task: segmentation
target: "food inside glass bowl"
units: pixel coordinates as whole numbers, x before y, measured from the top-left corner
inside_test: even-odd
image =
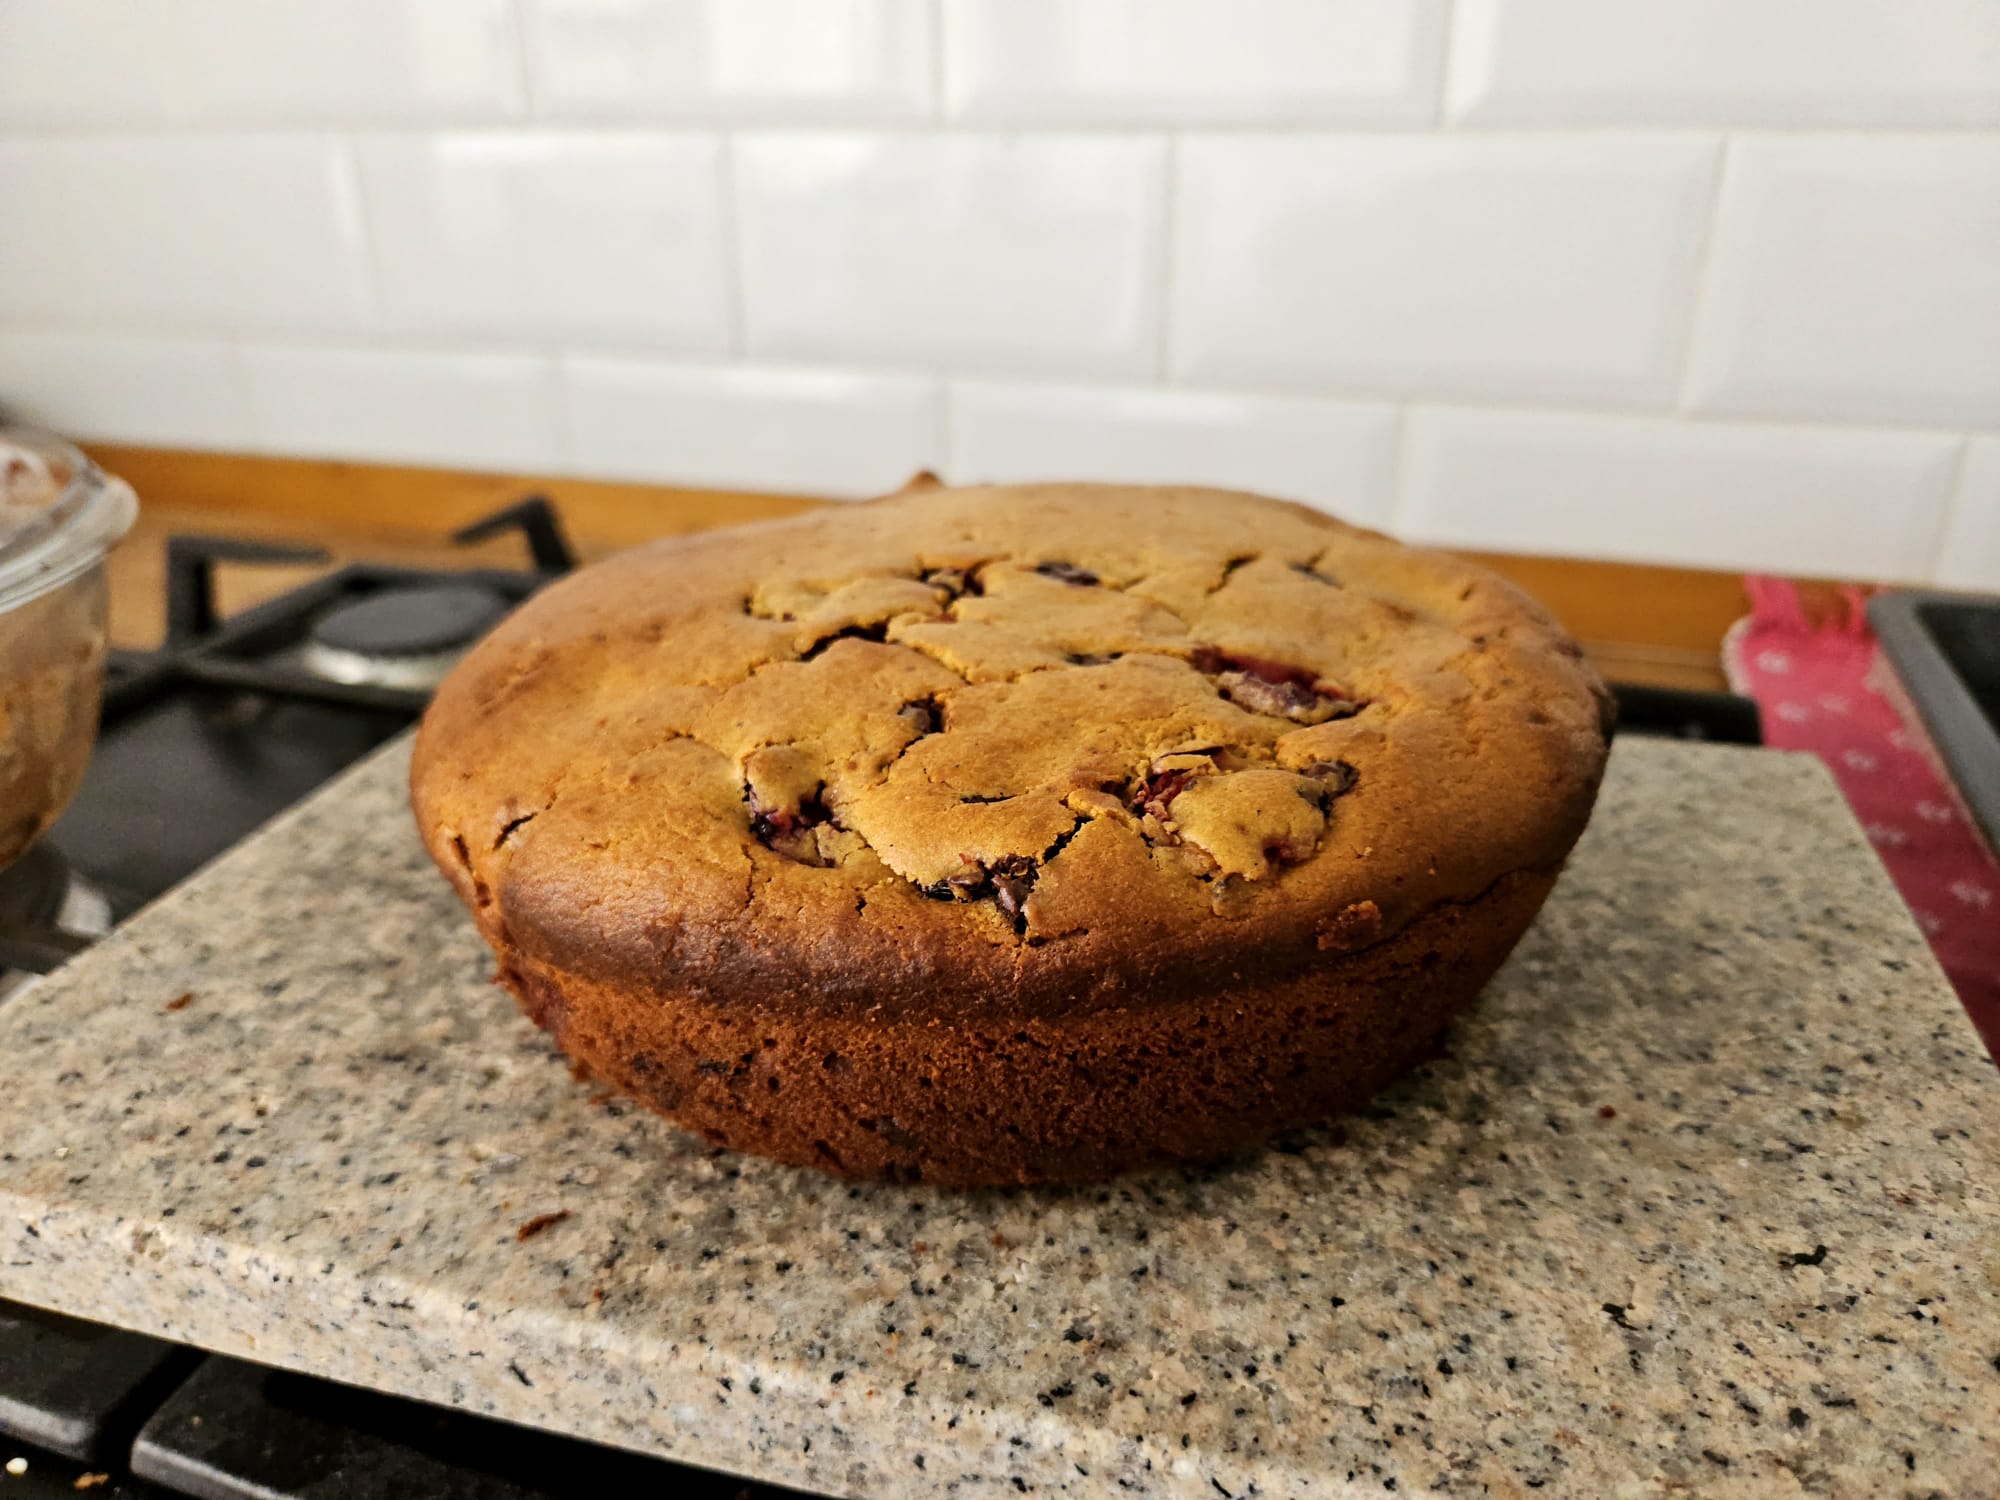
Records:
[[[137,505],[129,487],[105,474],[75,448],[44,434],[0,428],[0,869],[19,857],[58,817],[79,786],[96,736],[106,642],[106,592],[102,559],[131,524]]]

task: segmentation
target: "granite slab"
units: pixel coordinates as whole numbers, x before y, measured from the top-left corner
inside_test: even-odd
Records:
[[[1992,1494],[2000,1484],[2000,1080],[1830,781],[1814,762],[1773,753],[1621,741],[1595,821],[1543,917],[1445,1051],[1360,1116],[1227,1164],[1086,1189],[978,1192],[856,1186],[717,1152],[580,1084],[488,979],[491,961],[414,838],[402,802],[407,746],[392,745],[141,915],[115,937],[0,1009],[0,1294],[262,1361],[842,1496],[1098,1496]]]

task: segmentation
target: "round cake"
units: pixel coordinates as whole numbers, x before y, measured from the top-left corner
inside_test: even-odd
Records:
[[[541,592],[478,645],[437,693],[416,741],[411,793],[424,840],[499,957],[499,978],[575,1063],[715,1143],[841,1174],[954,1184],[1093,1179],[1168,1161],[1211,1158],[1357,1104],[1430,1049],[1532,921],[1589,814],[1605,758],[1610,698],[1573,643],[1541,608],[1491,573],[1285,503],[1216,490],[1048,484],[912,490],[866,504],[659,542],[588,567]]]

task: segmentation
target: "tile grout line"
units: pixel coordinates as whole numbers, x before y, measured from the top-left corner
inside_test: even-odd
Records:
[[[333,139],[341,180],[336,199],[343,199],[352,215],[360,249],[361,270],[373,329],[366,331],[378,335],[393,332],[389,311],[383,260],[378,240],[375,218],[369,209],[359,144],[352,136],[343,134]]]
[[[1695,284],[1682,332],[1678,375],[1674,385],[1675,395],[1671,405],[1672,412],[1684,418],[1691,414],[1693,405],[1691,388],[1695,377],[1697,347],[1706,321],[1720,248],[1726,188],[1735,156],[1735,136],[1726,135],[1722,138],[1697,265]]]
[[[252,394],[252,386],[244,343],[239,331],[231,328],[221,338],[228,375],[241,405],[246,443],[253,452],[268,451],[268,440]]]
[[[956,435],[952,415],[954,382],[943,372],[933,372],[933,391],[936,404],[937,472],[949,483],[963,483],[968,482],[958,472],[957,456],[953,448]]]
[[[730,362],[748,361],[747,280],[743,263],[743,243],[737,175],[738,155],[735,134],[731,129],[719,133],[717,152],[717,190],[724,266],[724,294]]]
[[[538,116],[538,102],[534,83],[535,73],[525,11],[529,0],[507,0],[506,19],[513,43],[512,52],[522,104],[521,119],[534,122]]]
[[[1635,421],[1694,430],[1737,427],[1792,432],[1960,439],[1995,436],[1995,430],[1950,422],[1908,422],[1891,417],[1859,419],[1803,414],[1678,409],[1668,406],[1525,400],[1451,392],[1428,394],[1343,387],[1280,386],[1250,382],[1209,381],[1163,388],[1139,374],[1122,377],[1070,372],[1040,373],[988,368],[948,371],[943,378],[1011,386],[1070,389],[1109,394],[1179,394],[1360,407],[1462,410],[1537,417],[1562,416],[1587,421]],[[834,361],[780,356],[741,359],[727,354],[679,352],[659,345],[554,338],[532,342],[507,334],[486,338],[456,330],[384,327],[378,330],[334,331],[307,325],[264,329],[234,325],[223,334],[184,324],[121,325],[29,322],[8,324],[8,334],[84,340],[183,343],[227,336],[246,346],[278,345],[307,350],[472,357],[613,358],[693,370],[847,373],[919,380],[940,378],[938,369],[865,359]]]
[[[10,122],[0,126],[0,143],[177,139],[231,139],[321,135],[545,134],[556,138],[617,130],[637,135],[713,133],[718,130],[814,135],[846,134],[1008,136],[1084,136],[1162,134],[1349,140],[1433,140],[1444,146],[1483,140],[1533,141],[1710,138],[1926,143],[1976,141],[2000,144],[2000,128],[1990,123],[1818,124],[1785,125],[1716,119],[1701,122],[1617,121],[1438,125],[1391,115],[1270,118],[1033,116],[952,117],[863,109],[846,116],[813,118],[752,110],[742,114],[591,112],[451,117],[418,114],[370,121],[334,118],[248,121],[143,121],[107,124]]]
[[[1164,137],[1161,196],[1161,237],[1155,305],[1158,322],[1158,349],[1154,383],[1165,386],[1173,384],[1173,340],[1178,272],[1178,240],[1177,223],[1180,191],[1181,147],[1178,132],[1168,131]]]
[[[949,87],[946,36],[947,25],[946,0],[929,0],[930,32],[930,70],[929,75],[932,97],[928,120],[934,124],[945,124],[950,121]]]
[[[1944,572],[1946,546],[1959,520],[1961,510],[1969,501],[1968,477],[1972,466],[1972,452],[1977,436],[1968,434],[1962,438],[1929,544],[1924,550],[1928,560],[1925,578],[1935,583]]]
[[[1403,402],[1396,408],[1390,462],[1388,515],[1385,528],[1391,535],[1399,538],[1404,535],[1408,525],[1408,507],[1405,493],[1413,402]]]
[[[1454,50],[1460,21],[1458,0],[1442,0],[1443,14],[1438,37],[1439,56],[1435,72],[1436,93],[1430,129],[1434,133],[1443,133],[1447,127],[1448,97],[1454,65]]]
[[[568,356],[558,349],[550,355],[556,405],[556,433],[558,444],[571,468],[579,472],[587,472],[576,419],[576,402]]]
[[[356,330],[357,345],[365,334],[372,334],[371,344],[391,329],[393,321],[389,311],[384,265],[374,214],[370,212],[359,143],[350,134],[342,133],[332,137],[340,181],[335,197],[351,213],[360,254],[360,267],[372,329]],[[238,325],[230,330],[243,368],[246,398],[250,395],[251,384],[242,328]],[[254,419],[254,433],[259,444],[268,448],[270,438],[261,419]]]

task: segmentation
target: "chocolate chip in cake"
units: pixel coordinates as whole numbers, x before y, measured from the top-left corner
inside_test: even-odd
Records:
[[[1096,573],[1072,563],[1057,560],[1040,563],[1035,570],[1038,574],[1078,587],[1093,587],[1100,583],[1099,577]]]
[[[1319,785],[1320,798],[1323,802],[1332,800],[1347,793],[1355,786],[1359,778],[1356,768],[1344,760],[1317,762],[1306,769],[1302,774]]]
[[[1140,779],[1133,793],[1132,804],[1134,812],[1163,821],[1168,818],[1168,809],[1173,799],[1183,791],[1194,773],[1186,768],[1163,771],[1153,770]]]
[[[1218,691],[1230,701],[1247,710],[1310,725],[1352,715],[1366,705],[1348,696],[1345,690],[1305,668],[1247,654],[1227,652],[1212,646],[1199,646],[1190,654],[1190,662],[1197,670],[1216,679]]]
[[[983,581],[980,576],[980,564],[969,568],[946,567],[927,570],[921,576],[921,581],[929,586],[943,591],[949,596],[946,602],[963,595],[980,596],[984,593]]]
[[[943,726],[941,706],[935,698],[927,697],[905,703],[899,710],[899,716],[912,725],[918,738],[940,732]]]
[[[969,862],[969,869],[930,885],[917,887],[929,899],[964,902],[990,897],[1002,913],[1012,921],[1018,934],[1026,931],[1025,905],[1042,867],[1065,847],[1088,819],[1080,818],[1075,825],[1056,838],[1038,860],[1023,854],[1002,855],[989,863]]]
[[[967,869],[930,885],[918,887],[922,894],[931,899],[949,901],[971,901],[988,893],[989,885],[987,872],[984,866],[969,860]]]
[[[833,822],[833,816],[822,799],[823,788],[802,800],[796,808],[768,807],[761,804],[753,786],[745,791],[751,812],[750,827],[752,834],[773,851],[802,864],[825,867],[829,862],[821,852],[813,829]]]
[[[989,880],[996,904],[1012,920],[1019,924],[1024,922],[1023,909],[1038,872],[1036,863],[1024,856],[1010,855],[996,861],[989,871]]]

